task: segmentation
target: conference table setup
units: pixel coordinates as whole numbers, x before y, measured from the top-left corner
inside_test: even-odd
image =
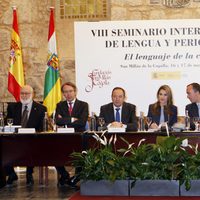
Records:
[[[200,55],[199,51],[200,43],[200,0],[158,0],[140,1],[120,0],[60,1],[28,1],[0,1],[2,11],[0,15],[3,45],[0,46],[1,66],[0,76],[1,84],[0,107],[0,199],[13,199],[20,200],[24,198],[49,199],[67,199],[72,200],[81,199],[80,196],[93,196],[89,191],[95,192],[96,187],[101,193],[94,195],[96,200],[101,199],[112,193],[103,193],[103,188],[108,188],[107,184],[114,188],[112,196],[121,198],[120,189],[124,187],[127,192],[127,197],[135,197],[133,190],[137,182],[148,181],[167,181],[179,183],[176,197],[180,197],[184,189],[192,193],[194,188],[192,181],[199,181],[197,190],[200,191],[200,86],[199,80],[200,70]],[[157,189],[146,186],[138,186],[143,197],[145,187],[157,193]],[[108,182],[101,188],[93,183]],[[114,183],[118,186],[118,181],[126,181],[118,189]],[[169,197],[171,192],[166,192],[164,196]],[[146,197],[156,196],[149,193]],[[196,196],[200,197],[200,192]]]
[[[66,133],[54,133],[50,132],[34,133],[5,133],[1,132],[0,135],[0,168],[4,175],[3,178],[5,179],[4,167],[9,166],[55,166],[70,165],[71,157],[71,153],[76,152],[81,152],[84,150],[91,148],[96,148],[98,144],[94,137],[93,138],[94,134],[102,135],[102,132]],[[121,138],[123,138],[130,143],[134,143],[135,148],[141,141],[144,143],[156,143],[158,138],[167,136],[167,132],[149,132],[136,132],[110,133],[106,132],[104,135],[109,139],[112,135],[116,137],[116,147],[119,148],[128,146]],[[185,132],[170,132],[169,134],[170,136],[181,137],[188,139],[188,144],[195,145],[200,143],[200,132],[189,131]]]

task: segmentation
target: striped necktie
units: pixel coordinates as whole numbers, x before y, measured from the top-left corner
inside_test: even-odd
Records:
[[[70,116],[71,116],[73,108],[72,106],[73,102],[69,102],[69,104],[67,105],[69,105],[68,109]]]
[[[25,128],[27,124],[28,120],[28,107],[29,106],[25,105],[24,110],[22,115],[21,124],[22,128]]]

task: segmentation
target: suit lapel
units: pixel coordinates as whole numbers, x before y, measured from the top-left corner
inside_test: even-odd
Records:
[[[115,121],[115,114],[113,106],[113,103],[110,104],[110,109],[108,109],[108,112],[111,112],[107,115],[110,116],[111,116],[111,122]]]
[[[14,122],[18,125],[22,124],[21,123],[22,109],[22,105],[20,102],[17,106],[17,109],[15,111],[15,116],[18,116],[16,118],[16,122]]]
[[[67,101],[64,101],[63,104],[62,108],[62,112],[63,114],[61,115],[65,116],[69,116],[69,110]]]
[[[154,120],[152,121],[156,122],[157,125],[159,125],[160,121],[161,112],[161,108],[160,106],[158,116],[156,113]]]
[[[199,116],[198,111],[198,107],[196,103],[193,103],[193,108],[192,106],[193,111],[192,111],[194,114],[194,116]]]
[[[79,100],[76,99],[74,105],[73,104],[72,114],[70,115],[74,116],[74,113],[78,113],[79,105]]]
[[[164,110],[164,119],[165,123],[167,120],[169,125],[169,120],[171,120],[167,118],[169,118],[166,112]]]
[[[123,103],[121,115],[121,122],[125,123],[124,119],[128,118],[127,117],[128,111],[127,112],[127,107],[126,103]]]
[[[37,108],[35,103],[33,100],[32,106],[30,112],[29,119],[28,117],[27,128],[31,122],[32,121],[36,120],[34,119],[36,115],[35,114],[36,110],[37,112]]]

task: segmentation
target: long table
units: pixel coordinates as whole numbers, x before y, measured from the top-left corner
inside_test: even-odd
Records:
[[[45,133],[23,134],[10,134],[0,133],[0,171],[4,171],[3,170],[5,166],[56,166],[69,165],[70,158],[70,154],[75,151],[80,152],[88,148],[94,148],[97,144],[94,139],[90,133]],[[117,143],[116,141],[117,148],[122,147],[127,147],[127,144],[120,138],[122,137],[130,143],[134,143],[136,147],[141,139],[145,139],[144,143],[156,143],[158,136],[166,136],[166,133],[132,132],[128,132],[126,133],[117,133]],[[200,144],[200,132],[187,132],[183,133],[171,133],[169,134],[178,137],[183,137],[188,138],[190,144]],[[107,138],[116,133],[108,133]]]
[[[57,165],[67,165],[70,159],[70,154],[75,151],[80,152],[87,148],[94,148],[96,145],[95,140],[90,133],[46,133],[24,134],[10,134],[0,133],[0,167],[4,167],[8,165],[15,166],[43,166],[48,165],[52,166]],[[122,137],[130,143],[134,142],[136,147],[141,139],[145,139],[144,143],[156,143],[157,137],[160,136],[166,136],[166,133],[132,132],[127,133],[117,133],[117,140],[116,144],[118,149],[121,146],[125,147],[126,145],[121,138]],[[187,137],[192,144],[200,143],[200,132],[186,132],[182,133],[169,133],[177,137]],[[109,137],[116,133],[108,133],[107,136]]]
[[[55,133],[57,134],[47,133],[38,133],[36,134],[0,134],[0,154],[1,166],[4,167],[8,165],[15,166],[40,166],[53,165],[51,166],[58,165],[66,165],[68,160],[69,155],[74,151],[82,151],[82,136],[80,133],[70,134],[63,134]]]
[[[0,186],[1,182],[5,182],[5,172],[4,170],[6,166],[58,166],[69,165],[69,155],[74,151],[78,151],[78,152],[82,151],[82,140],[83,138],[81,133],[65,134],[55,133],[57,134],[47,133],[23,134],[9,134],[1,133],[0,136]],[[43,176],[42,171],[39,175],[39,179],[40,183],[43,183]],[[44,181],[47,185],[48,179]]]

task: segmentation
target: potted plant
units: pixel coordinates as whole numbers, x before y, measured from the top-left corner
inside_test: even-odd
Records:
[[[178,181],[180,176],[182,176],[183,171],[181,162],[182,158],[189,156],[187,152],[181,145],[183,139],[172,137],[167,137],[159,144],[144,144],[130,150],[131,155],[129,157],[129,173],[128,171],[129,176],[132,181],[131,184],[130,195],[137,196],[135,195],[150,196],[179,196],[179,183]]]
[[[115,145],[116,140],[116,136],[112,135],[108,142],[107,138],[104,135],[106,131],[105,131],[99,136],[94,132],[93,136],[99,144],[98,148],[89,149],[89,150],[81,152],[75,152],[72,154],[74,167],[81,169],[78,175],[82,181],[81,182],[81,195],[115,195],[128,196],[129,192],[129,182],[127,179],[128,175],[124,165],[127,161],[127,157],[122,156],[116,153],[113,149],[113,145]]]
[[[198,143],[195,147],[191,147],[193,151],[193,152],[190,153],[190,156],[186,157],[188,158],[183,161],[184,176],[181,178],[180,179],[181,184],[180,191],[181,196],[200,196],[200,192],[199,188],[200,184],[200,153],[198,150]]]
[[[140,195],[144,196],[147,195],[162,196],[160,195],[169,196],[179,196],[179,185],[184,183],[186,190],[190,189],[190,180],[195,177],[199,179],[200,173],[200,155],[198,152],[196,146],[196,154],[192,154],[189,150],[193,150],[192,146],[183,147],[182,143],[185,138],[177,138],[173,136],[167,137],[164,140],[157,144],[144,144],[142,139],[136,147],[134,143],[130,144],[126,140],[121,137],[120,138],[126,144],[126,148],[116,149],[116,145],[117,135],[108,136],[110,137],[105,136],[105,131],[100,136],[94,132],[92,136],[99,144],[97,148],[93,148],[86,151],[73,153],[73,166],[81,168],[78,174],[82,180],[81,185],[81,194],[89,195]],[[122,193],[121,188],[126,191]],[[119,187],[119,183],[123,183]]]

